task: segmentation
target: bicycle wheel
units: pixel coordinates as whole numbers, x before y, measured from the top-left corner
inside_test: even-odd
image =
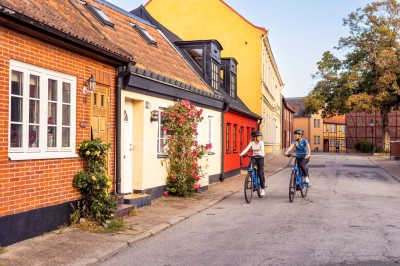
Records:
[[[249,203],[251,202],[253,193],[253,189],[252,174],[250,173],[248,173],[245,178],[244,187],[244,193],[246,202]]]
[[[295,196],[296,188],[296,181],[297,177],[296,173],[292,173],[291,176],[289,186],[289,198],[290,202],[293,202]]]
[[[258,176],[258,180],[257,193],[259,198],[262,198],[264,196],[262,195],[261,194],[261,188],[262,190],[261,186],[260,179]]]
[[[308,184],[306,183],[302,183],[301,188],[301,193],[302,197],[306,197],[308,192]]]

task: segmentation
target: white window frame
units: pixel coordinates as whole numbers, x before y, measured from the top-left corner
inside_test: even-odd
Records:
[[[208,154],[211,155],[215,154],[216,139],[215,124],[215,117],[210,115],[211,116],[208,116],[208,136],[208,143],[212,145],[212,148],[208,150]]]
[[[12,160],[52,159],[59,158],[68,158],[79,157],[76,153],[76,88],[77,78],[73,76],[28,64],[14,60],[10,60],[10,72],[9,89],[12,84],[12,72],[17,71],[23,73],[22,88],[22,123],[22,135],[21,139],[22,143],[21,147],[11,147],[10,135],[12,122],[11,119],[11,110],[9,110],[8,137],[8,157]],[[39,126],[39,145],[36,147],[29,147],[29,103],[30,97],[29,93],[30,75],[34,75],[40,78],[39,112],[41,118],[37,125]],[[57,137],[55,147],[48,147],[48,136],[47,132],[48,126],[48,79],[57,80],[57,118],[56,130]],[[62,87],[63,83],[70,83],[70,103],[68,103],[70,107],[70,123],[69,127],[70,131],[69,147],[62,147],[62,127],[62,111],[63,106],[62,91]],[[9,92],[9,108],[11,109],[11,104],[12,94],[11,88]]]
[[[161,140],[165,140],[164,141],[165,144],[169,137],[166,130],[162,129],[164,128],[162,117],[162,112],[166,112],[164,111],[168,108],[164,107],[159,107],[158,110],[158,121],[157,140],[157,156],[160,157],[166,157],[167,155],[167,151],[166,153],[167,146],[161,147]]]

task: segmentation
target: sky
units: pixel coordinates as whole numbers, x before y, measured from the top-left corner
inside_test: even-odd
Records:
[[[324,51],[330,51],[340,58],[344,54],[335,49],[340,38],[349,36],[349,26],[343,26],[343,19],[358,8],[362,8],[374,1],[370,0],[224,0],[229,5],[254,25],[266,28],[269,32],[269,39],[272,50],[284,86],[282,93],[286,98],[295,97],[306,97],[317,82],[310,75],[317,73],[317,62],[321,60]],[[111,3],[125,10],[130,11],[149,2],[145,0],[107,0]],[[181,0],[188,2],[192,0]]]

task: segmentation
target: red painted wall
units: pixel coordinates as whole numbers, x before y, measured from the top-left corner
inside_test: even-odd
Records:
[[[254,130],[258,130],[258,121],[232,112],[227,112],[224,116],[224,148],[223,152],[225,153],[224,160],[224,172],[226,172],[238,169],[248,166],[249,162],[249,158],[240,158],[239,155],[246,147],[251,139],[250,133]],[[227,125],[229,125],[230,132],[228,140],[229,144],[228,150],[227,147]],[[236,124],[236,141],[234,141],[234,130]]]

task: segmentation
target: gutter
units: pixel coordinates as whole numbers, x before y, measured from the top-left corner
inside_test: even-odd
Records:
[[[221,148],[222,146],[221,153],[221,174],[220,179],[221,183],[225,179],[224,172],[225,153],[224,148],[224,140],[225,140],[224,136],[225,136],[224,132],[225,126],[224,117],[225,115],[229,110],[230,105],[229,102],[224,99],[224,105],[222,113],[221,125],[222,129],[221,133]]]
[[[122,111],[122,101],[121,97],[122,93],[121,92],[124,87],[124,80],[123,82],[124,77],[131,73],[132,68],[135,63],[131,62],[127,64],[129,65],[124,66],[124,69],[118,69],[116,92],[116,142],[115,140],[116,156],[115,163],[116,167],[115,171],[116,175],[116,193],[120,195],[121,189],[121,173],[122,137],[122,129],[121,131],[122,121],[121,115]]]

